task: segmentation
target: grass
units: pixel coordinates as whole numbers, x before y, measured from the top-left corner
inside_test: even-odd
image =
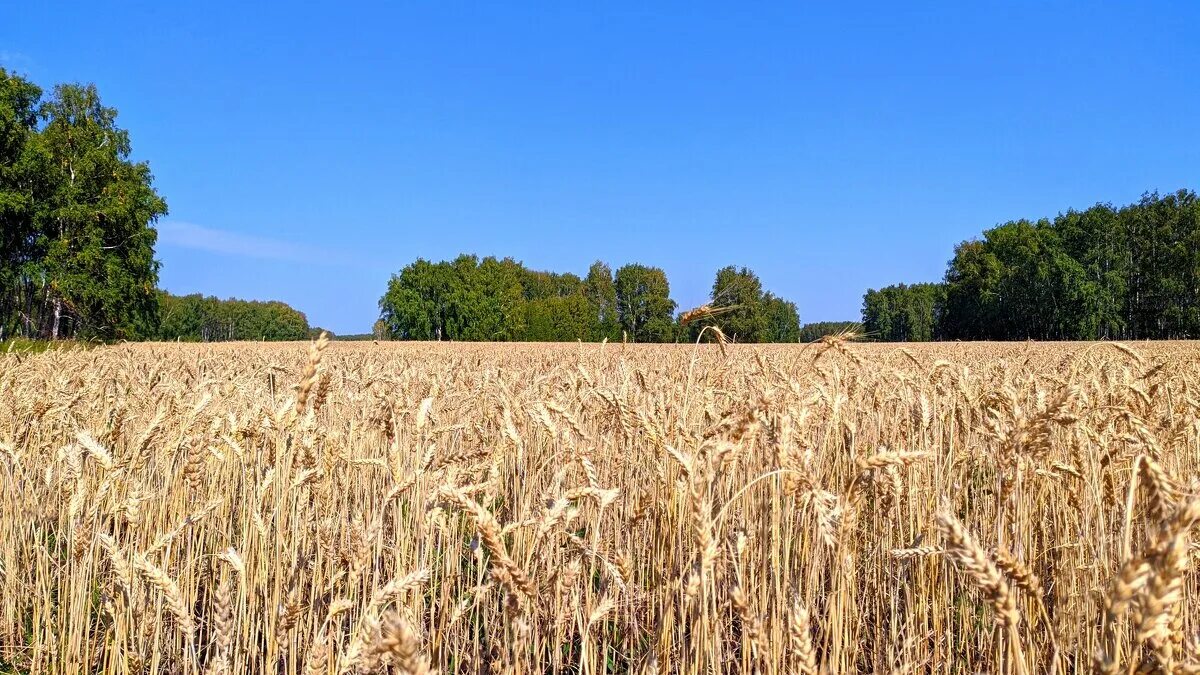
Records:
[[[1200,506],[1190,481],[1200,466],[1198,346],[1190,343],[881,345],[849,343],[844,335],[807,346],[372,344],[133,344],[0,355],[0,672],[224,673],[469,672],[518,673],[956,673],[1193,672],[1197,610],[1192,535]]]

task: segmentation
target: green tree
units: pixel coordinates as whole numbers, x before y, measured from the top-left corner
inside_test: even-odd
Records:
[[[673,315],[676,305],[669,297],[670,290],[666,275],[662,269],[638,264],[627,264],[617,270],[614,281],[616,297],[618,318],[621,327],[633,342],[670,342],[674,336],[674,326]]]
[[[949,262],[945,278],[947,299],[942,321],[942,333],[950,339],[977,340],[991,337],[997,313],[995,308],[1000,276],[1002,271],[1000,262],[981,241],[966,241],[956,246],[953,259]]]
[[[525,315],[524,319],[525,333],[522,339],[530,342],[590,340],[594,329],[592,308],[582,293],[575,293],[570,295],[549,297],[531,301],[524,304]]]
[[[1095,318],[1096,310],[1102,303],[1095,284],[1089,281],[1084,267],[1067,253],[1053,224],[1048,219],[1036,222],[1021,220],[1003,224],[985,232],[983,241],[960,244],[948,269],[944,329],[947,337],[963,339],[1094,339],[1102,321]]]
[[[34,212],[39,185],[39,154],[35,148],[41,90],[29,81],[0,68],[0,340],[24,325],[26,334],[31,334],[35,298],[31,296],[32,285],[27,282],[35,256],[36,231],[34,227]]]
[[[520,264],[510,259],[483,258],[464,254],[449,262],[432,263],[420,258],[393,276],[380,303],[381,319],[387,327],[388,337],[403,340],[431,340],[504,341],[520,339],[524,334],[524,292],[521,282],[525,271]]]
[[[1126,338],[1128,329],[1125,303],[1128,291],[1129,273],[1128,239],[1117,210],[1106,204],[1099,204],[1083,211],[1071,210],[1055,218],[1054,227],[1058,234],[1063,253],[1078,263],[1090,290],[1089,306],[1082,332],[1089,338],[1102,339],[1121,339]]]
[[[238,340],[297,341],[310,338],[314,329],[310,327],[305,315],[284,303],[276,301],[261,302],[235,299],[223,300],[198,294],[183,296],[176,296],[160,291],[158,305],[160,315],[157,338],[168,341],[203,342]]]
[[[521,330],[516,339],[527,341],[564,341],[591,340],[597,323],[586,296],[586,283],[575,274],[527,270],[514,261],[523,291],[523,300],[520,307]]]
[[[40,285],[49,319],[48,334],[53,340],[65,335],[131,338],[153,334],[158,314],[156,288],[159,264],[153,258],[157,234],[152,224],[167,211],[166,204],[153,188],[148,164],[131,161],[129,133],[115,125],[117,110],[103,105],[93,85],[59,85],[39,113],[46,123],[37,140],[46,160],[46,192],[36,210],[35,223],[40,264],[29,282]]]
[[[404,340],[438,340],[451,337],[450,327],[453,311],[452,301],[459,285],[459,278],[452,266],[447,262],[433,263],[419,258],[391,278],[386,293],[380,300],[381,320],[386,326],[389,338]]]
[[[687,321],[688,338],[694,341],[704,336],[714,340],[712,335],[704,331],[705,326],[718,326],[726,337],[735,342],[752,343],[769,342],[794,342],[798,340],[800,328],[798,311],[795,304],[764,291],[760,278],[746,267],[726,266],[716,273],[708,305],[711,311]]]
[[[769,319],[766,310],[762,285],[757,275],[745,267],[727,266],[717,271],[710,295],[710,305],[716,313],[691,324],[692,340],[696,339],[706,325],[717,324],[728,338],[735,342],[757,343],[768,341]]]
[[[616,289],[611,268],[600,260],[591,265],[583,283],[583,292],[589,303],[591,310],[591,322],[590,339],[597,342],[605,339],[616,340],[620,338],[620,325]]]
[[[1128,279],[1127,314],[1134,338],[1194,337],[1200,335],[1200,205],[1194,192],[1181,191],[1164,196],[1153,193],[1144,195],[1139,202],[1121,209],[1119,216],[1124,228],[1130,262]]]
[[[523,297],[521,266],[511,259],[498,260],[493,257],[485,258],[472,268],[468,261],[473,261],[475,256],[461,256],[453,263],[460,275],[455,304],[458,323],[453,339],[473,341],[509,341],[518,339],[524,332],[524,318],[521,306]]]
[[[514,262],[516,266],[525,300],[537,300],[555,297],[566,297],[582,291],[583,282],[577,275],[570,273],[561,274],[552,272],[528,270],[519,264]]]
[[[981,240],[960,243],[946,271],[947,295],[941,322],[945,336],[958,339],[1105,339],[1190,337],[1200,335],[1200,200],[1189,190],[1166,195],[1145,194],[1139,202],[1117,209],[1102,203],[1083,211],[1069,211],[1049,220],[1008,222],[985,231]]]
[[[767,292],[763,299],[763,304],[767,328],[765,341],[775,343],[792,343],[800,341],[800,321],[799,314],[796,304]]]
[[[928,341],[940,338],[940,317],[946,303],[946,288],[944,284],[923,283],[910,285],[900,284],[877,290],[871,289],[865,293],[862,314],[864,331],[869,338],[885,341]]]

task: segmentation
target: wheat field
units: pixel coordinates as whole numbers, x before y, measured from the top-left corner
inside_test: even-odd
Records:
[[[1200,511],[1194,480],[1200,455],[1200,347],[1190,343],[864,345],[832,340],[806,346],[504,345],[361,343],[175,345],[140,344],[0,357],[0,672],[9,673],[828,673],[955,673],[1200,672],[1192,533]]]

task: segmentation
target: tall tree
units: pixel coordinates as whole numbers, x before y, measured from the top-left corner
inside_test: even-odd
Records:
[[[520,265],[511,259],[498,260],[493,257],[486,257],[473,267],[469,264],[475,256],[461,256],[453,263],[460,275],[455,307],[460,322],[453,334],[454,339],[473,341],[509,341],[518,339],[524,332],[524,318],[521,308],[523,294]]]
[[[676,305],[669,297],[670,290],[666,275],[662,269],[638,264],[628,264],[618,269],[615,278],[615,288],[619,321],[622,328],[630,339],[636,342],[667,342],[672,340],[674,335],[673,315]]]
[[[152,187],[152,177],[147,163],[131,161],[129,133],[116,126],[117,110],[103,105],[94,85],[58,85],[39,113],[46,124],[38,139],[47,161],[47,192],[34,217],[41,263],[29,283],[39,284],[49,316],[49,337],[56,339],[64,335],[95,336],[106,338],[133,338],[154,333],[157,316],[157,283],[159,263],[153,258],[157,234],[152,224],[168,210],[165,202]]]
[[[718,326],[725,337],[735,342],[751,343],[770,342],[796,342],[799,338],[799,315],[795,304],[766,292],[758,276],[746,267],[727,266],[717,271],[711,291],[707,312],[688,312],[680,316],[680,324],[686,324],[689,339],[696,340],[704,336],[715,339],[703,329],[708,326]]]
[[[36,259],[34,217],[34,211],[44,169],[36,145],[39,104],[42,92],[38,87],[25,79],[0,68],[0,339],[22,325],[31,331],[33,298],[28,296],[28,286],[25,282]]]
[[[796,304],[767,292],[764,297],[763,302],[767,328],[765,341],[775,343],[792,343],[800,341],[800,318]]]
[[[589,302],[581,292],[562,296],[554,296],[531,301],[524,304],[524,333],[520,338],[525,341],[548,342],[577,341],[590,340],[594,327],[593,312]]]
[[[719,325],[726,336],[736,342],[756,343],[768,340],[769,322],[765,309],[763,288],[759,277],[746,267],[727,266],[717,271],[710,295],[710,305],[718,312],[708,319],[697,322],[697,330],[702,324],[713,323]]]
[[[611,268],[601,261],[596,261],[590,267],[587,275],[584,280],[584,293],[591,307],[593,319],[590,340],[599,341],[604,339],[615,340],[620,337],[620,325],[616,289]]]
[[[947,297],[941,324],[946,337],[961,339],[1138,339],[1200,336],[1200,201],[1193,192],[1181,191],[1169,195],[1145,194],[1139,202],[1117,209],[1103,203],[1081,212],[1069,211],[1052,219],[1011,221],[985,231],[981,240],[960,243],[946,271]]]
[[[380,300],[381,320],[388,328],[388,337],[404,340],[437,340],[453,337],[450,332],[453,310],[452,300],[457,291],[459,280],[454,268],[447,262],[433,263],[419,258],[391,278],[386,293]]]
[[[946,295],[945,285],[924,283],[911,285],[899,284],[877,290],[871,289],[865,293],[862,314],[864,331],[870,338],[886,341],[929,341],[940,337],[939,324],[940,316],[944,310]]]
[[[1086,337],[1098,339],[1122,339],[1126,337],[1128,328],[1125,303],[1129,278],[1128,241],[1117,210],[1106,204],[1099,204],[1083,211],[1071,210],[1058,216],[1054,222],[1063,253],[1078,263],[1090,290],[1089,305],[1083,329]]]
[[[968,340],[994,339],[994,327],[999,320],[998,305],[998,288],[1003,270],[1000,262],[982,241],[966,241],[956,246],[953,259],[949,262],[945,278],[947,298],[945,311],[942,318],[942,331],[948,338]]]

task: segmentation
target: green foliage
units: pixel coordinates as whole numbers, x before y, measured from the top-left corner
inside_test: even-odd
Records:
[[[836,321],[832,322],[817,322],[805,324],[799,328],[798,341],[805,343],[814,342],[827,335],[835,335],[844,334],[859,329],[861,325],[857,322],[840,322]]]
[[[704,332],[704,327],[712,325],[719,326],[724,335],[733,342],[753,343],[772,342],[794,342],[798,340],[800,327],[798,311],[795,304],[763,291],[761,280],[754,272],[745,267],[728,266],[718,270],[711,290],[709,306],[711,312],[687,323],[688,337],[693,341],[699,339],[701,335],[709,336],[711,332]]]
[[[166,341],[204,342],[241,340],[266,341],[297,341],[309,339],[313,333],[304,314],[281,302],[276,301],[264,302],[233,299],[223,300],[198,294],[177,297],[160,291],[159,306],[161,311],[158,339]]]
[[[35,258],[34,199],[39,187],[37,179],[40,155],[35,144],[41,88],[0,68],[0,337],[13,334],[19,323],[20,311],[25,308],[26,277]]]
[[[701,325],[679,326],[673,318],[676,305],[670,298],[670,285],[663,269],[637,264],[624,265],[614,275],[610,267],[599,260],[591,265],[586,276],[530,270],[512,259],[479,258],[463,254],[453,261],[433,263],[419,258],[393,276],[380,303],[381,313],[374,339],[426,340],[575,341],[629,340],[635,342],[670,342],[696,336]],[[715,319],[728,332],[731,324],[739,341],[795,342],[800,334],[797,306],[762,290],[758,277],[748,270],[730,267],[719,271],[713,290],[714,304],[730,310]]]
[[[156,332],[158,263],[153,257],[157,234],[152,225],[168,209],[153,187],[148,165],[130,161],[131,146],[128,132],[116,126],[117,110],[104,106],[93,85],[58,85],[48,99],[42,101],[40,89],[0,68],[0,255],[0,331],[32,337],[102,339],[136,339]]]
[[[672,303],[668,296],[669,288],[662,270],[633,265],[622,268],[626,304],[622,307],[618,293],[618,283],[607,264],[595,262],[584,279],[574,274],[530,270],[512,259],[482,258],[464,254],[452,261],[434,263],[420,258],[393,276],[380,302],[381,316],[375,332],[378,338],[408,340],[520,341],[594,341],[619,339],[623,325],[633,327],[632,338],[660,342],[673,338]]]
[[[959,244],[946,273],[947,293],[942,332],[946,337],[960,339],[1147,339],[1200,337],[1200,201],[1193,192],[1183,190],[1170,195],[1146,194],[1139,202],[1119,209],[1100,204],[1081,212],[1070,211],[1051,220],[1008,222],[985,232],[981,240]]]
[[[525,318],[525,331],[520,339],[527,341],[562,341],[591,340],[596,331],[597,313],[582,293],[574,293],[566,296],[555,296],[529,301],[524,304]]]
[[[728,339],[734,342],[756,343],[765,341],[768,330],[768,318],[765,311],[764,296],[760,279],[746,267],[727,266],[717,271],[711,291],[709,306],[714,312],[710,315],[689,323],[690,339],[696,341],[706,325],[718,325]]]
[[[432,263],[420,258],[392,277],[385,295],[380,299],[381,317],[390,338],[405,340],[435,340],[500,341],[520,339],[524,334],[525,310],[525,290],[522,283],[527,271],[512,259],[498,260],[489,256],[481,261],[475,256],[463,254],[451,262]]]
[[[454,267],[445,262],[433,264],[421,258],[391,277],[386,294],[380,299],[381,321],[386,325],[390,338],[405,340],[425,340],[450,338],[447,328],[450,319],[452,290],[456,283]]]
[[[867,290],[862,311],[864,332],[869,338],[884,341],[929,341],[939,337],[939,315],[945,305],[946,290],[944,284],[921,283],[911,285],[899,284],[876,290]]]
[[[600,261],[596,261],[590,267],[588,273],[583,282],[583,293],[596,314],[589,339],[593,341],[601,341],[605,339],[616,341],[621,337],[621,331],[617,300],[616,288],[611,267]]]
[[[451,300],[456,322],[449,338],[470,341],[512,341],[520,338],[524,332],[524,316],[521,306],[523,299],[522,277],[523,267],[509,258],[500,261],[490,256],[479,261],[473,256],[463,255],[454,261],[458,282]]]
[[[663,269],[636,264],[627,264],[617,270],[614,280],[618,321],[623,332],[631,342],[671,342],[676,334],[673,315],[677,304],[669,298],[669,284]]]
[[[801,341],[801,327],[798,309],[795,303],[780,298],[768,292],[764,295],[763,303],[767,329],[765,341],[775,343],[791,343]]]

